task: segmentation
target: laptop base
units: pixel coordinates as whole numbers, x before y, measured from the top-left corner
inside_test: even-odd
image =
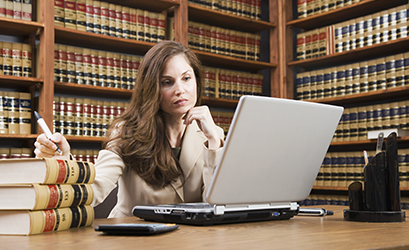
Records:
[[[222,215],[216,215],[212,212],[182,212],[179,210],[175,210],[169,213],[163,214],[159,214],[152,210],[142,210],[134,209],[133,212],[134,215],[147,221],[152,221],[166,223],[174,223],[191,225],[202,226],[237,223],[262,221],[279,220],[288,220],[297,214],[298,210],[292,210],[285,208],[281,209],[255,210],[235,212],[226,212]]]

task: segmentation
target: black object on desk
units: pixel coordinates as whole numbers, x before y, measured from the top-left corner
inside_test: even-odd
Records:
[[[405,221],[405,212],[401,211],[398,162],[397,156],[397,144],[396,133],[391,133],[386,140],[385,146],[385,150],[378,153],[364,168],[364,190],[362,190],[362,184],[357,181],[348,186],[349,204],[350,209],[344,211],[344,219],[348,221],[375,222],[401,222]]]

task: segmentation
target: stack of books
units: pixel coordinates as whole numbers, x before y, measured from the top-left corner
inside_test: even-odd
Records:
[[[91,185],[95,177],[95,169],[93,164],[88,162],[69,160],[61,160],[50,158],[31,158],[27,159],[9,159],[0,161],[0,235],[27,235],[38,234],[75,228],[89,226],[93,223],[94,217],[94,210],[90,205],[93,199],[94,194]]]

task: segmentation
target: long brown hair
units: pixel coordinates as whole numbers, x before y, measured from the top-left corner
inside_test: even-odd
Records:
[[[166,123],[160,107],[161,97],[161,84],[160,80],[166,65],[169,60],[176,55],[184,55],[187,61],[194,71],[197,84],[197,99],[199,104],[201,99],[202,83],[201,63],[194,53],[180,43],[172,41],[163,41],[152,47],[145,55],[141,63],[130,103],[125,112],[112,123],[108,132],[108,141],[103,145],[106,149],[116,151],[122,159],[127,167],[133,170],[145,181],[151,185],[167,186],[179,176],[183,177],[183,173],[177,158],[174,154],[169,143],[165,127]]]

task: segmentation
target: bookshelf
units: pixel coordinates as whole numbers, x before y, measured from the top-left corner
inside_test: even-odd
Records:
[[[297,60],[296,47],[297,47],[296,34],[347,21],[407,4],[407,1],[399,0],[384,1],[364,0],[359,1],[351,1],[351,4],[325,12],[301,18],[297,18],[297,1],[286,2],[287,4],[284,12],[286,25],[285,29],[285,33],[288,43],[285,48],[286,52],[286,66],[284,66],[288,87],[293,98],[297,98],[296,83],[297,73],[313,71],[343,65],[390,56],[400,53],[408,52],[407,45],[409,37],[403,37],[345,51],[302,60]],[[348,108],[375,104],[380,103],[389,103],[401,100],[407,100],[409,95],[409,85],[405,85],[392,88],[387,88],[369,92],[346,95],[325,97],[318,99],[312,99],[307,101],[339,105]],[[367,140],[349,141],[338,141],[332,142],[330,147],[329,152],[347,152],[369,150],[374,149],[377,141],[373,139],[365,139]],[[313,186],[313,193],[324,193],[328,194],[347,191],[347,187],[321,186]],[[398,137],[398,144],[399,148],[409,148],[409,137]],[[406,197],[409,188],[405,187],[400,187]]]
[[[53,122],[53,99],[56,94],[61,96],[65,94],[82,98],[99,98],[116,99],[128,101],[132,94],[132,90],[128,89],[113,88],[54,81],[54,44],[61,44],[71,46],[141,56],[156,43],[121,38],[72,29],[55,25],[54,20],[54,1],[42,0],[37,0],[32,2],[32,11],[33,21],[18,20],[4,17],[0,17],[1,35],[5,35],[21,37],[33,47],[33,77],[21,77],[0,75],[0,87],[20,90],[32,93],[32,111],[36,108],[51,129]],[[214,25],[243,32],[256,33],[267,31],[268,36],[263,38],[267,49],[262,51],[264,57],[263,61],[252,61],[195,50],[205,66],[255,73],[259,73],[263,70],[269,71],[263,85],[271,90],[272,96],[279,96],[277,90],[281,88],[279,66],[278,16],[277,7],[281,2],[277,0],[262,0],[263,8],[263,20],[258,20],[226,13],[198,6],[187,0],[154,0],[150,1],[138,0],[131,1],[125,0],[107,0],[103,2],[165,14],[166,18],[175,17],[175,40],[188,46],[188,21],[202,22],[208,25]],[[0,140],[25,141],[26,145],[31,145],[37,136],[35,119],[31,119],[32,127],[32,134],[27,135],[11,134],[0,134]],[[239,101],[219,98],[204,97],[201,102],[215,108],[234,109]],[[103,143],[103,137],[81,136],[67,136],[68,140],[77,143],[94,145]]]

